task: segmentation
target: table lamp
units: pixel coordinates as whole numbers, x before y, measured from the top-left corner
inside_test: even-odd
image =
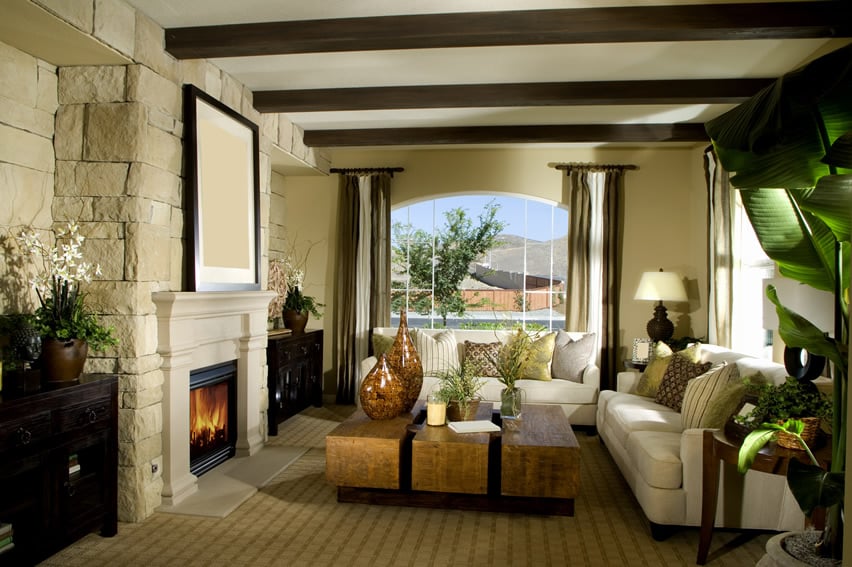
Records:
[[[658,301],[654,311],[654,316],[647,324],[646,329],[650,338],[655,341],[666,341],[673,335],[674,325],[667,317],[667,308],[662,304],[664,300],[671,301],[684,302],[688,300],[686,290],[680,275],[673,272],[665,272],[661,269],[656,272],[643,272],[634,299]]]

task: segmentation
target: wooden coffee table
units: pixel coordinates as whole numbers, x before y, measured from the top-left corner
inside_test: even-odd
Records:
[[[407,415],[390,420],[370,420],[360,409],[326,437],[326,478],[338,488],[338,501],[376,504],[439,507],[494,511],[573,515],[575,498],[579,489],[580,449],[567,418],[558,406],[526,404],[523,409],[523,419],[520,429],[490,433],[456,433],[448,427],[432,427],[425,425],[423,406],[419,404]],[[482,403],[476,419],[489,419],[499,424],[499,418],[490,404]]]

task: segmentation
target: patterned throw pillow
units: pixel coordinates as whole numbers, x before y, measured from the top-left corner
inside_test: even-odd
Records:
[[[636,387],[636,394],[647,397],[655,397],[663,378],[665,372],[673,355],[672,351],[666,343],[659,341],[654,346],[652,352],[652,358],[642,374]],[[695,343],[676,353],[692,362],[699,362],[701,355],[701,343]]]
[[[676,353],[671,359],[666,369],[655,398],[656,402],[667,406],[680,413],[684,394],[688,381],[704,373],[713,365],[709,362],[703,363],[695,363]]]
[[[550,364],[554,350],[556,333],[547,333],[547,334],[533,341],[529,347],[529,356],[522,378],[545,381],[551,381]]]
[[[464,362],[472,367],[476,376],[487,377],[498,377],[499,373],[494,363],[497,358],[500,349],[502,345],[500,342],[484,343],[477,343],[465,340],[464,344],[465,348]]]
[[[452,330],[447,330],[433,336],[416,329],[412,333],[412,338],[416,349],[420,357],[424,372],[424,376],[436,376],[459,366],[456,338]]]
[[[582,382],[582,374],[591,360],[595,343],[595,333],[589,333],[577,340],[573,340],[567,332],[559,329],[556,336],[551,370],[551,374],[554,379],[562,379],[577,382]]]
[[[683,428],[722,428],[729,417],[734,413],[745,392],[745,386],[739,378],[739,372],[736,365],[723,363],[712,368],[704,374],[689,381],[684,394],[681,413]]]

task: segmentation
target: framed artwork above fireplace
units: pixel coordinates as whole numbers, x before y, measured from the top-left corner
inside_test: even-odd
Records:
[[[192,254],[187,254],[187,286],[190,291],[260,290],[259,157],[259,130],[256,124],[192,85],[184,85],[185,160],[188,226],[191,226]]]

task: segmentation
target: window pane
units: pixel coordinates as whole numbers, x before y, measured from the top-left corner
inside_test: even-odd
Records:
[[[442,327],[444,323],[442,306],[448,327],[483,327],[527,325],[551,329],[564,327],[564,284],[567,272],[567,211],[543,202],[519,198],[473,195],[437,199],[397,209],[392,212],[394,263],[392,299],[396,314],[402,305],[407,305],[410,326]],[[494,220],[502,224],[495,246],[489,248],[470,262],[464,273],[458,273],[452,278],[441,277],[449,271],[450,261],[442,259],[442,254],[452,255],[469,245],[475,250],[475,241],[456,240],[455,248],[443,245],[452,219],[459,222],[452,231],[454,235],[465,234],[470,237],[483,227],[480,216],[486,214],[489,206],[498,207]],[[416,240],[433,240],[435,244],[427,263],[421,256],[426,245],[415,252]],[[447,278],[459,292],[456,300],[447,299]],[[446,306],[453,301],[459,301],[452,308]],[[398,317],[394,314],[393,323],[397,325]],[[411,230],[401,230],[407,224]]]

